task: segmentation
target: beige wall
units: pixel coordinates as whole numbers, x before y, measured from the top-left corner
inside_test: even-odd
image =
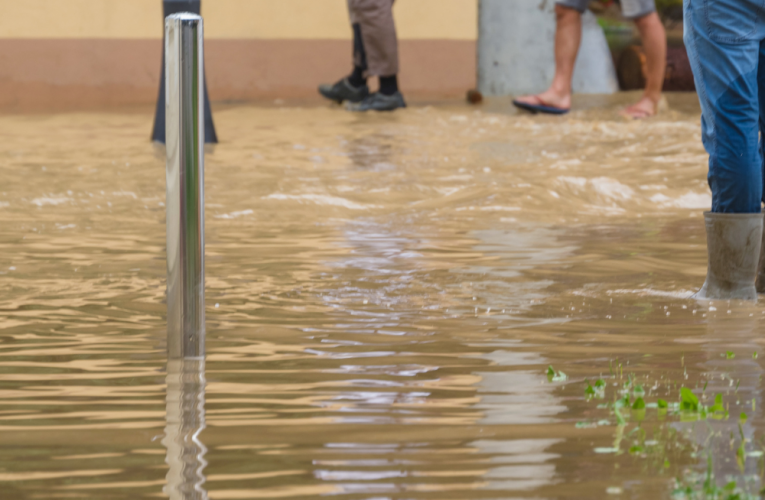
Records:
[[[161,64],[162,0],[0,0],[0,111],[100,108],[105,106],[148,105],[156,100]],[[215,101],[243,101],[280,98],[319,100],[315,87],[320,83],[333,82],[351,70],[351,49],[346,0],[202,0],[206,34],[206,74],[211,98]],[[400,39],[402,89],[408,97],[460,97],[475,84],[475,50],[477,34],[477,0],[396,0],[395,13]]]
[[[66,39],[89,38],[112,39],[152,39],[161,37],[161,0],[0,0],[0,39]],[[204,0],[202,4],[206,25],[206,36],[211,39],[303,39],[344,40],[350,37],[345,0]],[[477,0],[397,0],[395,12],[400,38],[407,40],[441,39],[446,40],[475,40],[477,35]]]

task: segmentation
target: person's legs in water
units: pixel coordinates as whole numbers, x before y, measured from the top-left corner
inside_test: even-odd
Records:
[[[353,57],[354,67],[352,73],[334,84],[323,84],[319,86],[319,91],[321,95],[333,101],[340,103],[344,101],[355,102],[359,102],[369,95],[369,90],[366,77],[367,65],[366,54],[361,33],[361,25],[356,22],[352,24],[353,34]]]
[[[392,11],[394,0],[350,0],[349,4],[354,15],[361,26],[361,34],[367,58],[367,69],[365,73],[367,77],[378,76],[380,81],[380,88],[378,92],[371,94],[361,102],[348,108],[354,111],[390,111],[407,106],[398,86],[399,59],[397,33]]]
[[[582,25],[581,16],[586,9],[589,2],[580,0],[561,0],[556,4],[555,73],[551,87],[541,94],[522,96],[515,102],[536,106],[545,106],[550,112],[570,110],[573,74],[582,36]],[[664,79],[666,64],[666,36],[663,25],[656,11],[654,0],[623,0],[622,5],[625,16],[634,20],[641,34],[648,64],[647,86],[644,94],[640,101],[624,110],[623,114],[635,118],[643,118],[654,115],[657,111]]]
[[[536,106],[543,106],[564,111],[570,109],[571,103],[572,82],[575,64],[581,42],[582,32],[582,25],[581,16],[587,6],[587,2],[574,2],[568,1],[564,3],[559,3],[555,5],[556,22],[555,45],[555,74],[551,85],[547,90],[539,94],[519,97],[515,101]]]
[[[667,41],[664,25],[656,12],[654,7],[652,12],[633,19],[639,31],[646,57],[646,87],[642,97],[639,101],[623,110],[623,115],[638,119],[653,116],[658,112],[658,107],[664,82],[666,67]],[[653,7],[653,1],[649,5]]]
[[[763,160],[759,142],[761,89],[760,56],[765,35],[765,22],[760,20],[760,0],[718,0],[701,5],[698,0],[684,0],[684,39],[693,71],[702,111],[702,140],[709,155],[709,183],[712,193],[712,211],[705,213],[709,259],[707,282],[696,297],[703,299],[756,299],[755,279],[762,241],[763,220],[761,203],[763,196]]]

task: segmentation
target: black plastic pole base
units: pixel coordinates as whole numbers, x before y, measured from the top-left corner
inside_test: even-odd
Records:
[[[165,102],[166,98],[165,83],[165,68],[164,45],[164,37],[163,39],[163,52],[160,83],[159,96],[157,102],[153,132],[152,133],[152,141],[166,143],[166,113]],[[181,12],[189,12],[197,14],[201,14],[201,0],[163,0],[163,34],[164,32],[164,19],[169,15]],[[204,89],[204,109],[205,131],[205,142],[214,144],[218,143],[218,140],[213,120],[209,98],[205,78]]]

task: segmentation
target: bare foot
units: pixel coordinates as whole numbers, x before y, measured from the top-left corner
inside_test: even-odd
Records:
[[[651,98],[644,95],[638,102],[622,110],[620,114],[628,118],[637,119],[644,119],[655,115],[658,111],[658,102]]]

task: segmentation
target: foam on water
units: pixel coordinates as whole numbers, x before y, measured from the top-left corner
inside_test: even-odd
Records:
[[[618,200],[627,200],[632,198],[635,192],[632,188],[614,179],[603,177],[599,177],[589,180],[589,182],[597,193],[607,198]]]
[[[39,197],[34,199],[30,202],[34,205],[40,207],[49,205],[56,206],[72,201],[72,198],[62,197]]]
[[[320,205],[341,207],[353,210],[367,210],[371,208],[377,208],[373,205],[366,205],[354,202],[343,198],[327,195],[311,194],[291,195],[280,193],[275,193],[264,197],[264,199],[273,200],[292,200],[300,202],[308,202]]]
[[[254,210],[248,209],[247,210],[237,211],[226,214],[216,215],[213,217],[223,219],[234,219],[242,216],[254,214]]]
[[[668,196],[660,193],[653,195],[649,200],[663,207],[669,207],[691,209],[708,209],[711,207],[712,201],[711,195],[706,193],[694,193],[687,193],[676,198],[671,198]]]

